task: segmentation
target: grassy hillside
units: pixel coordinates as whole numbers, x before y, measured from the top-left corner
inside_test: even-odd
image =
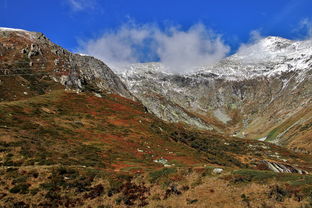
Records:
[[[312,133],[312,109],[311,105],[309,105],[302,109],[270,130],[267,137],[267,141],[276,142],[280,144],[288,147],[297,151],[306,152],[312,152],[312,143],[311,139]]]
[[[256,203],[256,196],[268,199],[268,204],[280,204],[287,205],[307,203],[309,195],[305,192],[310,186],[310,176],[276,174],[272,172],[256,170],[262,169],[258,162],[262,160],[277,161],[276,155],[292,164],[307,168],[310,164],[311,159],[305,155],[299,155],[280,147],[259,142],[224,137],[216,133],[199,131],[180,125],[166,124],[147,112],[142,104],[111,94],[103,94],[99,97],[89,93],[76,93],[72,91],[56,90],[46,94],[16,101],[0,102],[0,169],[1,173],[0,194],[0,207],[121,207],[132,206],[163,207],[201,207],[208,203],[213,207],[218,207],[221,203],[225,208],[234,200],[239,200],[239,206],[243,207],[250,203]],[[284,201],[277,201],[264,193],[274,189],[276,182],[284,190],[288,182],[305,184],[298,191],[303,197],[296,201],[292,192],[286,189],[287,194],[282,196]],[[219,176],[212,173],[213,167],[221,167],[226,170]],[[250,186],[255,188],[256,195],[252,195],[249,190]],[[266,185],[258,184],[265,177]],[[240,168],[252,168],[245,172]],[[281,176],[286,177],[285,181],[279,180]],[[231,187],[225,191],[224,187]]]

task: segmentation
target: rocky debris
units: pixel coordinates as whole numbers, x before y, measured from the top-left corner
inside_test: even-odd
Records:
[[[214,174],[221,174],[223,171],[223,169],[221,168],[214,168],[212,172]]]
[[[156,163],[167,164],[168,162],[169,161],[163,158],[160,159],[157,159],[153,161]]]
[[[308,172],[306,171],[295,167],[287,164],[282,164],[280,163],[267,161],[263,160],[262,163],[266,165],[268,169],[269,169],[275,172],[280,173],[293,173],[304,174],[308,174]]]
[[[59,59],[55,59],[54,62],[55,67],[56,66],[60,63]]]
[[[29,59],[33,57],[34,56],[42,55],[41,49],[40,49],[39,45],[35,44],[31,44],[29,52],[27,56]]]
[[[55,114],[57,113],[53,110],[49,109],[45,107],[42,107],[41,110],[46,113],[51,114]]]
[[[165,167],[169,167],[173,166],[169,164],[167,159],[162,158],[154,160],[155,163],[159,163],[163,165]]]

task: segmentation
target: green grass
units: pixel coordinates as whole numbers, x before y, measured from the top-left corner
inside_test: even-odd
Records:
[[[278,173],[277,173],[270,171],[260,171],[248,169],[239,169],[241,170],[237,170],[233,171],[234,176],[235,175],[242,176],[244,181],[252,181],[261,182],[266,181],[270,179],[276,179],[274,178],[278,177]]]
[[[266,140],[264,141],[271,141],[275,139],[278,134],[278,129],[276,128],[274,129],[270,132],[269,133],[267,136]]]
[[[282,182],[289,184],[293,186],[299,186],[312,185],[312,175],[304,175],[288,173],[277,173],[270,171],[266,171],[247,169],[240,169],[242,170],[237,170],[233,171],[233,175],[236,176],[242,176],[245,181],[252,182],[266,182],[270,180],[272,180]]]
[[[177,172],[176,168],[163,168],[163,169],[155,171],[150,173],[149,176],[150,179],[149,179],[151,183],[154,183],[160,180],[160,179],[165,177],[166,178],[171,174],[175,173]]]

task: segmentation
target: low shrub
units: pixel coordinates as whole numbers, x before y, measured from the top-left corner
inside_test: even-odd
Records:
[[[14,193],[25,194],[29,193],[29,189],[30,185],[25,183],[21,183],[23,184],[18,184],[9,190],[11,192],[9,193]]]
[[[152,183],[155,183],[156,182],[161,178],[166,177],[171,174],[176,173],[176,168],[163,168],[163,169],[156,171],[150,173],[149,176],[150,179],[148,180]]]

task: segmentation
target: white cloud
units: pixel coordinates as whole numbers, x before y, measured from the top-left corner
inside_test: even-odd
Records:
[[[246,50],[252,46],[255,46],[258,42],[264,38],[261,34],[262,33],[258,30],[254,30],[250,32],[249,37],[249,41],[246,43],[242,43],[237,51],[237,53],[242,54],[244,54]]]
[[[260,30],[255,30],[251,31],[249,35],[250,35],[249,40],[247,43],[242,43],[236,53],[240,58],[241,56],[241,61],[249,63],[250,62],[254,62],[258,59],[260,59],[261,60],[265,54],[266,53],[262,53],[264,49],[262,44],[258,44],[260,41],[264,39],[264,38],[261,34]]]
[[[105,33],[99,38],[81,43],[81,48],[80,52],[92,55],[102,60],[111,66],[146,61],[155,61],[155,59],[166,65],[170,71],[178,73],[188,72],[199,66],[204,65],[211,64],[225,57],[230,50],[229,46],[225,45],[221,36],[216,34],[201,24],[197,24],[186,30],[182,30],[177,27],[168,27],[164,29],[154,25],[142,25],[140,26],[133,24],[122,25],[118,30]]]
[[[299,24],[299,28],[297,29],[302,30],[306,33],[305,38],[307,39],[311,39],[312,37],[312,19],[306,18],[302,20],[301,20]]]
[[[221,59],[224,58],[229,51],[229,47],[224,44],[220,36],[216,35],[211,31],[207,30],[202,24],[197,24],[186,31],[182,31],[175,28],[171,28],[169,34],[158,31],[155,36],[155,39],[158,44],[157,51],[160,61],[170,68],[173,72],[186,72],[191,70],[198,66],[212,64]]]
[[[261,34],[260,30],[252,30],[250,33],[250,38],[249,42],[254,43],[259,41],[263,39],[264,38]]]
[[[87,10],[91,9],[92,10],[96,8],[96,0],[67,0],[67,2],[70,7],[73,11],[80,11]]]
[[[152,31],[153,28],[143,27],[137,27],[126,25],[120,27],[117,31],[113,31],[105,33],[100,38],[81,43],[82,48],[80,52],[94,56],[104,61],[109,64],[124,64],[138,62],[140,58],[140,49],[143,49],[145,40],[151,37]]]

